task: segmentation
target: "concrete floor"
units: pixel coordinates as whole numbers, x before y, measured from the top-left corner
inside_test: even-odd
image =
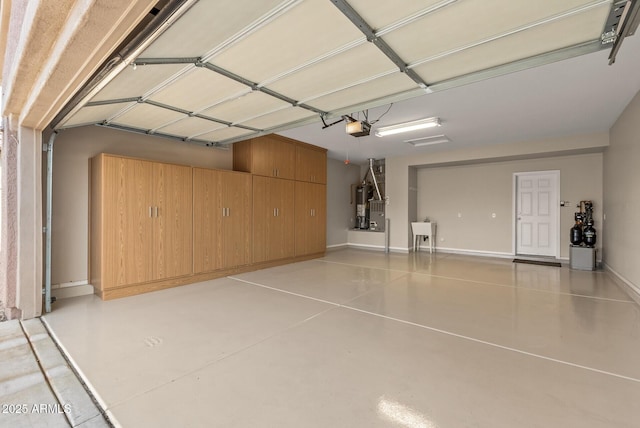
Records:
[[[33,319],[22,322],[16,320],[0,322],[0,427],[20,428],[25,427],[47,427],[51,428],[64,427],[95,428],[110,426],[50,337],[40,319]]]
[[[165,426],[278,427],[638,427],[640,394],[640,307],[604,271],[586,272],[561,268],[512,263],[508,260],[441,254],[393,254],[349,249],[330,252],[323,258],[108,302],[91,295],[58,301],[44,320],[116,426],[140,428]]]

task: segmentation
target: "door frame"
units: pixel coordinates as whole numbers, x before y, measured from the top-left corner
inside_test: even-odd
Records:
[[[512,231],[513,235],[512,240],[512,254],[517,257],[517,241],[518,237],[517,228],[517,219],[518,215],[517,211],[518,183],[518,177],[528,175],[555,175],[556,188],[555,189],[555,200],[556,208],[555,213],[556,233],[555,258],[560,259],[561,252],[560,251],[561,234],[560,215],[560,179],[561,177],[560,170],[545,170],[541,171],[525,171],[513,173],[512,184]],[[538,256],[541,257],[549,257],[547,256]]]

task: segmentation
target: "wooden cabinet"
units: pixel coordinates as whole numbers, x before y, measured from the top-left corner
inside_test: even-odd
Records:
[[[326,150],[317,148],[313,148],[306,146],[298,145],[296,148],[296,180],[309,182],[326,184],[327,163]]]
[[[252,178],[250,174],[228,171],[193,168],[194,247],[194,274],[202,273],[249,264],[251,260],[251,210],[252,202],[251,198]]]
[[[257,263],[293,257],[295,252],[294,235],[294,181],[258,176],[253,175],[253,262]]]
[[[153,241],[152,250],[154,262],[154,279],[163,279],[181,276],[192,273],[192,174],[191,167],[153,162],[153,170],[152,201],[153,211],[151,221],[153,225]]]
[[[234,144],[234,171],[215,170],[101,154],[92,159],[91,184],[91,222],[90,279],[98,294],[104,299],[126,296],[200,281],[316,257],[326,250],[326,150],[275,135],[269,135]]]
[[[237,171],[249,172],[257,175],[287,179],[294,179],[296,172],[295,162],[296,160],[296,146],[294,141],[277,135],[268,135],[233,144],[234,155],[233,158],[233,169]]]
[[[192,183],[190,167],[151,162],[102,154],[92,159],[92,225],[91,276],[92,284],[102,290],[128,285],[191,274],[192,270],[192,208],[191,201]]]
[[[295,255],[300,256],[319,253],[324,253],[326,249],[326,186],[322,184],[303,182],[295,182]]]
[[[326,193],[327,167],[326,150],[321,148],[276,135],[268,135],[233,144],[233,160],[234,170],[248,172],[254,174],[253,199],[253,262],[258,263],[290,257],[323,253],[326,248]],[[267,177],[295,179],[294,182]]]
[[[98,191],[93,191],[92,204],[92,238],[91,265],[92,283],[102,288],[109,288],[131,283],[145,282],[153,279],[153,260],[150,250],[153,244],[152,199],[152,187],[153,173],[152,164],[144,161],[106,156],[100,156],[92,161],[92,187]]]

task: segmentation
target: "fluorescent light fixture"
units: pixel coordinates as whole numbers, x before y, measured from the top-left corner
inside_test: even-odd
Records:
[[[422,137],[408,140],[404,140],[405,143],[411,144],[416,147],[431,145],[450,142],[451,140],[445,135],[435,135],[437,136]]]
[[[440,118],[435,117],[424,119],[378,128],[374,135],[381,137],[406,132],[417,130],[430,128],[440,126]]]

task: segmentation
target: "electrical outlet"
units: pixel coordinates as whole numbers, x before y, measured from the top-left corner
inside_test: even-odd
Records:
[[[445,242],[445,238],[440,238],[440,242]]]
[[[458,212],[457,215],[458,218],[462,218],[462,213],[460,212]]]
[[[496,218],[496,213],[492,213],[491,217],[492,215],[492,218]]]

